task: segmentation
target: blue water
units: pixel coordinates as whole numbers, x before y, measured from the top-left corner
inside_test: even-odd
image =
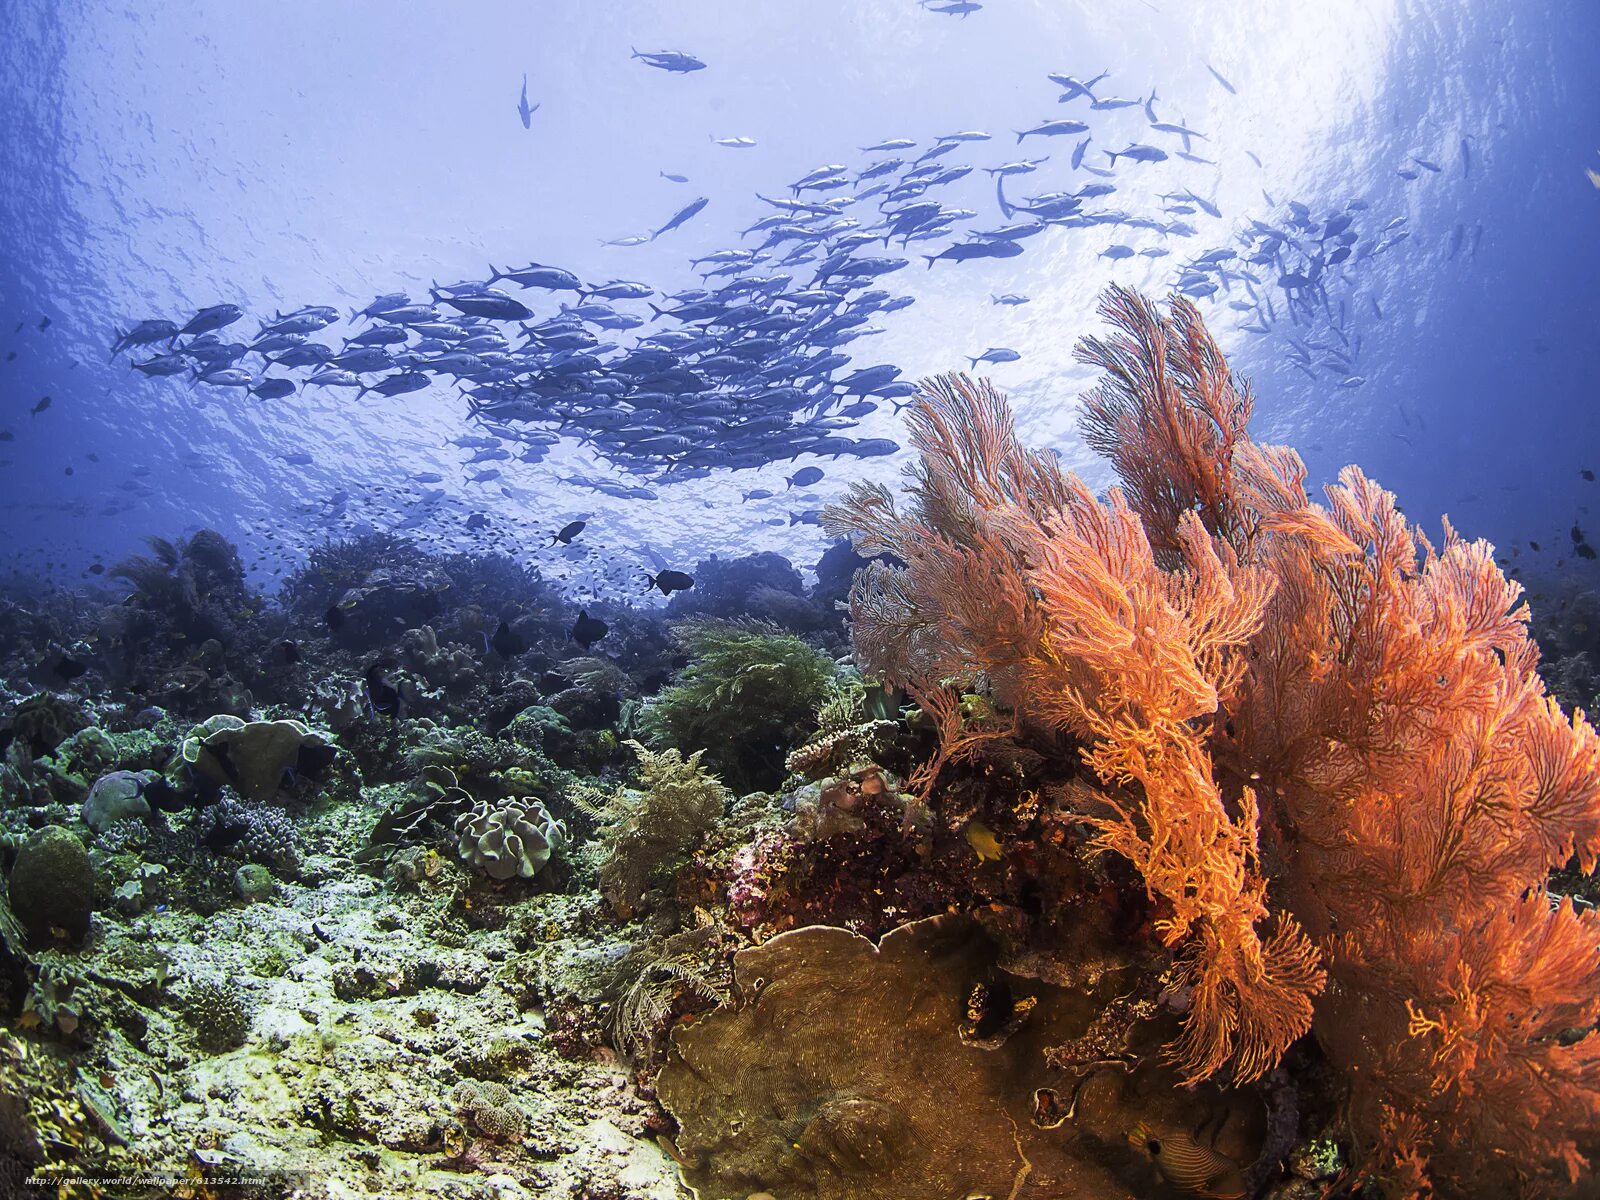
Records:
[[[583,575],[586,561],[538,549],[564,522],[585,517],[604,544],[658,565],[771,548],[809,565],[823,549],[817,528],[789,521],[856,478],[889,478],[900,459],[801,459],[666,483],[646,464],[628,472],[567,437],[539,463],[503,462],[501,478],[473,484],[452,438],[477,433],[454,386],[391,398],[312,388],[272,402],[180,379],[146,379],[107,354],[116,329],[229,301],[247,310],[234,334],[302,304],[360,307],[377,294],[484,276],[487,264],[554,263],[591,282],[624,277],[669,293],[699,284],[688,260],[730,246],[806,173],[825,163],[863,169],[875,141],[989,131],[938,160],[976,168],[932,198],[974,212],[938,241],[860,251],[911,260],[873,285],[915,300],[845,347],[854,368],[893,363],[907,380],[959,367],[991,346],[1021,354],[984,370],[1014,397],[1027,435],[1107,483],[1073,431],[1076,397],[1092,380],[1070,357],[1105,283],[1205,291],[1188,264],[1210,251],[1249,252],[1251,230],[1289,228],[1327,253],[1327,221],[1347,212],[1357,233],[1347,260],[1324,268],[1299,323],[1274,265],[1256,270],[1277,319],[1266,321],[1238,277],[1196,301],[1258,394],[1257,435],[1297,444],[1318,478],[1358,461],[1432,529],[1445,512],[1465,533],[1489,537],[1529,576],[1594,567],[1562,559],[1572,523],[1592,523],[1600,447],[1592,357],[1600,318],[1600,193],[1584,172],[1600,168],[1600,6],[1590,3],[1213,0],[1206,4],[992,0],[963,18],[903,0],[595,4],[579,0],[424,7],[286,0],[269,5],[8,0],[0,8],[0,361],[0,503],[0,568],[65,581],[137,549],[140,538],[214,526],[241,543],[264,584],[324,537],[400,527],[435,544],[500,546],[558,576]],[[1005,224],[987,167],[1047,153],[1051,161],[1005,183],[1009,200],[1108,181],[1125,223],[1050,227],[1008,260],[925,265],[919,256]],[[1103,151],[1135,142],[1180,149],[1174,135],[1151,133],[1144,103],[1092,112],[1084,99],[1061,104],[1051,71],[1085,80],[1105,70],[1095,94],[1147,101],[1157,118],[1197,131],[1194,160],[1110,163]],[[1016,140],[1014,131],[1068,116],[1090,124],[1089,172],[1069,164],[1079,136]],[[697,195],[710,203],[682,227],[639,247],[602,244],[658,228]],[[631,56],[631,49],[692,52],[707,68],[667,74]],[[887,403],[847,434],[900,440],[900,423]],[[786,492],[784,478],[806,464],[826,470],[821,484]],[[564,297],[510,289],[543,318]],[[595,480],[655,494],[632,500],[594,490]],[[516,107],[524,74],[535,110],[525,130]],[[882,199],[846,210],[870,227]],[[990,303],[1001,292],[1031,297],[1016,308]],[[488,532],[465,531],[470,513],[488,516]],[[344,322],[317,336],[338,345]]]

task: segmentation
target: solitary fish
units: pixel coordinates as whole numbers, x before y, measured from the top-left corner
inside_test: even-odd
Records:
[[[1243,1200],[1247,1192],[1242,1173],[1236,1163],[1184,1133],[1158,1137],[1147,1124],[1139,1123],[1128,1133],[1128,1142],[1148,1156],[1164,1179],[1175,1187],[1212,1200]]]
[[[703,69],[707,65],[697,58],[686,53],[674,51],[666,51],[650,53],[642,53],[633,48],[632,57],[643,61],[649,66],[672,73],[687,73]]]
[[[581,533],[586,526],[586,520],[578,520],[569,523],[556,533],[550,536],[549,546],[555,546],[558,542],[564,545],[570,545],[575,537]]]
[[[523,77],[521,93],[518,105],[518,111],[522,124],[525,129],[531,128],[531,114],[538,109],[539,104],[529,105],[527,90],[527,77],[526,72]]]
[[[685,572],[670,569],[661,571],[654,575],[647,573],[643,576],[647,583],[645,590],[647,592],[653,588],[659,589],[664,596],[670,596],[673,591],[687,590],[694,586],[694,579]]]
[[[1231,94],[1237,95],[1236,88],[1213,67],[1206,63],[1206,68],[1221,85]]]
[[[1001,347],[990,347],[978,356],[969,358],[970,365],[974,368],[981,363],[996,364],[1017,361],[1021,358],[1021,354],[1013,349]]]
[[[678,212],[664,225],[651,234],[650,240],[654,240],[663,234],[671,231],[681,226],[691,219],[706,207],[709,202],[708,197],[699,197],[687,205]]]

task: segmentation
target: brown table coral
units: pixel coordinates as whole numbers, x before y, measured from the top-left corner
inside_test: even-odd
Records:
[[[843,928],[819,926],[792,931],[736,955],[733,1002],[675,1033],[669,1061],[659,1077],[659,1097],[682,1126],[678,1145],[686,1181],[702,1200],[738,1200],[765,1191],[778,1200],[971,1200],[1147,1197],[1157,1185],[1154,1168],[1126,1139],[1139,1123],[1178,1134],[1225,1117],[1216,1150],[1247,1162],[1259,1144],[1260,1103],[1240,1093],[1225,1094],[1209,1086],[1181,1092],[1171,1071],[1153,1065],[1104,1068],[1075,1081],[1045,1066],[1045,1049],[1082,1034],[1105,1002],[1089,995],[1007,975],[997,968],[995,947],[968,917],[940,916],[899,927],[876,944]],[[994,1028],[973,1028],[969,1004],[979,986],[1006,997],[1002,1012],[981,1014]]]

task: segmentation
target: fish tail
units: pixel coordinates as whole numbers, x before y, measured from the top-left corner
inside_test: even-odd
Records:
[[[923,257],[927,260],[929,269],[931,270],[933,265],[937,259],[937,256],[923,255]]]
[[[1020,145],[1026,135],[1024,132],[1018,131],[1016,132],[1017,144]]]

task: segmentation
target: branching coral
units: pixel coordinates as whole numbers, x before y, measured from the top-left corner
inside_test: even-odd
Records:
[[[1517,586],[1500,575],[1487,544],[1463,542],[1450,528],[1438,550],[1407,524],[1391,497],[1353,467],[1314,505],[1298,455],[1249,440],[1250,398],[1186,300],[1165,315],[1137,294],[1113,288],[1102,309],[1115,331],[1078,352],[1108,375],[1086,401],[1085,436],[1116,465],[1126,487],[1104,499],[1016,440],[1004,398],[960,376],[933,381],[910,416],[919,456],[905,513],[886,489],[859,485],[824,521],[868,555],[892,554],[906,565],[863,570],[851,594],[858,658],[909,692],[940,731],[940,752],[915,781],[929,790],[943,765],[1026,740],[1070,768],[1073,751],[1100,787],[1069,786],[1100,847],[1132,862],[1155,903],[1155,932],[1174,953],[1168,992],[1188,1002],[1184,1033],[1169,1050],[1192,1079],[1230,1067],[1238,1080],[1260,1076],[1309,1025],[1351,1082],[1351,1117],[1376,1166],[1413,1191],[1485,1181],[1535,1192],[1574,1178],[1600,1143],[1600,920],[1546,902],[1545,876],[1575,854],[1588,870],[1600,849],[1600,742],[1581,714],[1568,720],[1543,692]],[[961,721],[960,690],[988,693],[1000,721]]]

